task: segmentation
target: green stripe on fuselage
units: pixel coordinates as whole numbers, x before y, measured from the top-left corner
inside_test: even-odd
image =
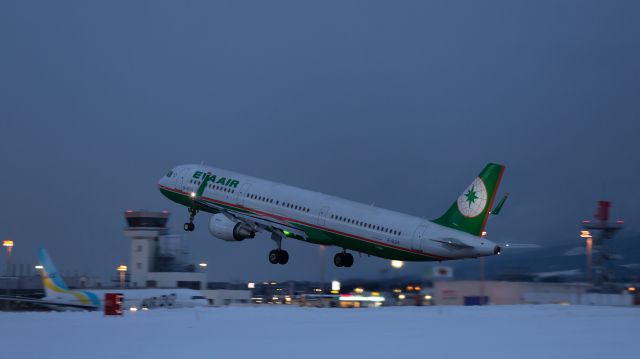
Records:
[[[295,222],[290,222],[291,225],[306,233],[308,237],[306,242],[322,245],[332,245],[355,251],[364,253],[383,258],[396,260],[409,261],[436,261],[441,259],[429,257],[415,253],[397,249],[380,244],[370,242],[360,239],[326,230]],[[162,188],[160,188],[161,193],[171,200],[184,206],[191,207],[193,203],[190,197],[186,195]],[[259,215],[250,210],[230,205],[220,202],[216,202],[216,204],[227,209],[238,212],[255,215]],[[211,213],[207,208],[198,205],[196,209]],[[202,187],[207,181],[203,181]]]

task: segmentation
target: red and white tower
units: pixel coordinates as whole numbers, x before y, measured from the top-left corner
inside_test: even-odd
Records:
[[[586,239],[586,279],[594,284],[594,289],[601,290],[607,290],[609,282],[613,279],[610,271],[608,268],[608,263],[615,258],[607,244],[623,226],[624,222],[621,219],[614,222],[609,221],[610,215],[611,201],[598,201],[598,207],[595,216],[595,220],[583,220],[582,225],[581,237]]]

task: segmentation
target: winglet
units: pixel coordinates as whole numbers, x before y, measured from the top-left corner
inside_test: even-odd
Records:
[[[494,209],[491,210],[490,214],[495,215],[499,215],[500,212],[509,195],[509,193],[505,193],[505,194],[501,199]]]

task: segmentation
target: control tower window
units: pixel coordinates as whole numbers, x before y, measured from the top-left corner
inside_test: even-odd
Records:
[[[173,173],[172,169],[171,171],[168,172],[166,176],[167,177],[171,177]]]

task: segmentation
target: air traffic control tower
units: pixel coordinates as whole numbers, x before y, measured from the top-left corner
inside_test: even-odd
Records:
[[[197,265],[189,263],[188,254],[183,248],[184,235],[171,235],[167,225],[170,215],[167,211],[156,212],[150,211],[138,211],[126,210],[125,217],[127,224],[124,233],[131,241],[131,247],[130,264],[128,268],[131,287],[144,288],[177,288],[206,289],[206,274],[200,271]]]

